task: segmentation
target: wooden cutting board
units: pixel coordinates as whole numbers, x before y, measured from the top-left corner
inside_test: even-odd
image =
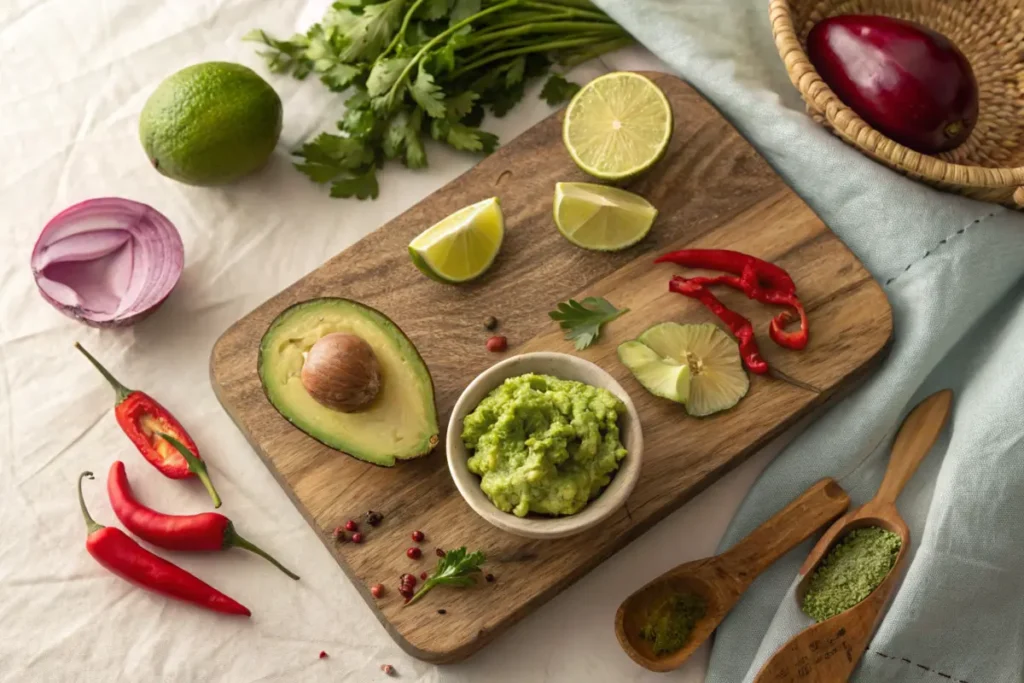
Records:
[[[323,265],[233,325],[214,345],[210,371],[217,396],[396,641],[414,657],[446,663],[468,656],[670,513],[878,361],[893,332],[887,297],[855,257],[709,103],[675,76],[650,74],[668,95],[676,115],[675,134],[666,158],[630,188],[650,199],[662,212],[649,237],[623,253],[603,254],[576,248],[559,235],[550,216],[555,182],[588,180],[573,164],[561,143],[561,113],[543,121],[428,198]],[[444,429],[457,396],[480,371],[509,354],[535,350],[574,351],[546,314],[561,300],[599,295],[632,312],[606,326],[599,343],[579,354],[611,372],[631,394],[642,419],[645,441],[642,477],[625,508],[597,529],[559,541],[525,540],[498,530],[480,519],[459,496],[446,468]],[[434,378],[442,444],[429,457],[388,468],[375,467],[329,449],[293,427],[274,410],[263,394],[256,371],[258,342],[273,318],[292,303],[323,296],[349,297],[390,315],[417,346]],[[803,352],[783,351],[766,337],[772,311],[728,290],[720,293],[725,303],[754,320],[764,356],[773,366],[819,390],[814,392],[774,379],[753,376],[749,395],[733,410],[704,419],[689,418],[681,406],[648,395],[617,360],[615,347],[658,321],[718,322],[697,303],[666,290],[675,266],[651,264],[655,255],[684,246],[741,250],[775,262],[792,273],[811,320],[811,343]],[[483,279],[465,286],[444,286],[425,278],[410,262],[405,247],[419,232],[457,209],[492,195],[500,196],[506,219],[506,238],[499,258]],[[399,575],[433,568],[435,547],[484,549],[496,581],[465,589],[438,588],[417,604],[404,609],[397,591]],[[331,529],[372,509],[385,514],[381,526],[366,531],[364,544],[335,544]],[[483,320],[493,314],[511,344],[506,355],[486,352]],[[423,560],[407,559],[411,531],[426,532]],[[388,594],[376,602],[368,589],[380,581]]]

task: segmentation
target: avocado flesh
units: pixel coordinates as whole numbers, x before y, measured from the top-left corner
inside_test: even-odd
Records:
[[[428,370],[412,343],[394,323],[378,311],[353,301],[339,298],[323,298],[297,304],[285,310],[271,325],[261,341],[259,357],[259,374],[265,392],[272,405],[291,423],[318,441],[361,460],[383,466],[393,466],[397,460],[411,459],[428,454],[438,443],[438,428],[432,381]],[[313,399],[303,386],[300,375],[306,352],[323,336],[337,332],[356,335],[368,343],[376,354],[381,374],[380,392],[370,406],[360,412],[346,413],[328,408]]]

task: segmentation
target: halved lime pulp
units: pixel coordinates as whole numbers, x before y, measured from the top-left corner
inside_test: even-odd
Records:
[[[633,72],[613,72],[591,81],[576,94],[568,106],[563,123],[563,141],[572,158],[581,169],[599,179],[613,181],[632,177],[648,169],[664,155],[672,136],[673,114],[667,96],[649,79]]]
[[[637,243],[647,235],[658,213],[657,209],[644,198],[622,189],[590,183],[562,182],[556,184],[554,199],[554,219],[559,230],[569,241],[581,247],[601,251],[611,251],[623,249]]]
[[[504,220],[498,197],[492,197],[459,210],[429,228],[414,239],[409,246],[409,252],[413,262],[426,275],[445,283],[460,283],[469,281],[482,275],[491,265],[499,252],[504,236]]]

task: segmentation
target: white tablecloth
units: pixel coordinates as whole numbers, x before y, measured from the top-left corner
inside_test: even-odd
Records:
[[[342,100],[316,82],[268,76],[252,45],[239,40],[248,29],[261,26],[284,36],[318,18],[325,4],[214,0],[157,3],[127,0],[7,0],[0,4],[0,205],[4,219],[0,242],[0,678],[5,682],[110,681],[383,681],[380,664],[391,663],[404,681],[666,681],[635,666],[617,647],[612,630],[613,610],[627,593],[674,564],[710,554],[743,493],[771,454],[756,457],[464,663],[436,668],[400,652],[216,401],[207,377],[209,351],[222,330],[268,297],[469,168],[476,159],[433,147],[427,172],[390,168],[382,176],[381,198],[374,202],[333,200],[290,166],[287,149],[338,119]],[[303,575],[295,584],[267,563],[241,551],[206,556],[164,553],[173,560],[252,608],[252,620],[224,617],[137,590],[104,571],[84,550],[85,529],[75,501],[75,479],[84,468],[96,471],[97,481],[87,482],[86,499],[99,522],[115,523],[103,486],[111,461],[122,459],[140,499],[159,509],[184,513],[209,509],[202,487],[169,482],[143,461],[114,423],[112,390],[71,346],[76,339],[95,353],[126,385],[148,391],[172,410],[195,436],[237,529]],[[85,198],[114,195],[150,203],[176,223],[186,244],[186,269],[177,290],[155,316],[131,329],[98,331],[74,322],[47,306],[36,292],[28,264],[32,245],[45,222],[61,209]],[[162,79],[183,66],[207,60],[237,61],[254,67],[279,91],[285,106],[285,130],[274,160],[261,174],[224,190],[195,188],[172,182],[150,169],[137,138],[137,116],[148,95]],[[487,124],[507,141],[551,112],[533,93],[508,118]],[[616,68],[659,68],[652,56],[636,48],[578,69],[576,81]],[[671,680],[699,682],[706,658],[700,655]]]

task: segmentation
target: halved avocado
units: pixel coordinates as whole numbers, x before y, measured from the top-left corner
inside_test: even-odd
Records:
[[[432,379],[426,366],[413,344],[393,322],[380,312],[354,301],[341,298],[320,298],[293,305],[279,315],[264,334],[260,346],[258,370],[265,393],[273,406],[291,423],[318,441],[361,460],[383,466],[392,466],[398,461],[427,455],[438,443],[438,427]],[[316,401],[306,390],[300,376],[307,351],[321,338],[330,333],[344,333],[358,336],[368,343],[376,356],[380,369],[381,383],[378,395],[366,409],[349,413],[331,409]]]

